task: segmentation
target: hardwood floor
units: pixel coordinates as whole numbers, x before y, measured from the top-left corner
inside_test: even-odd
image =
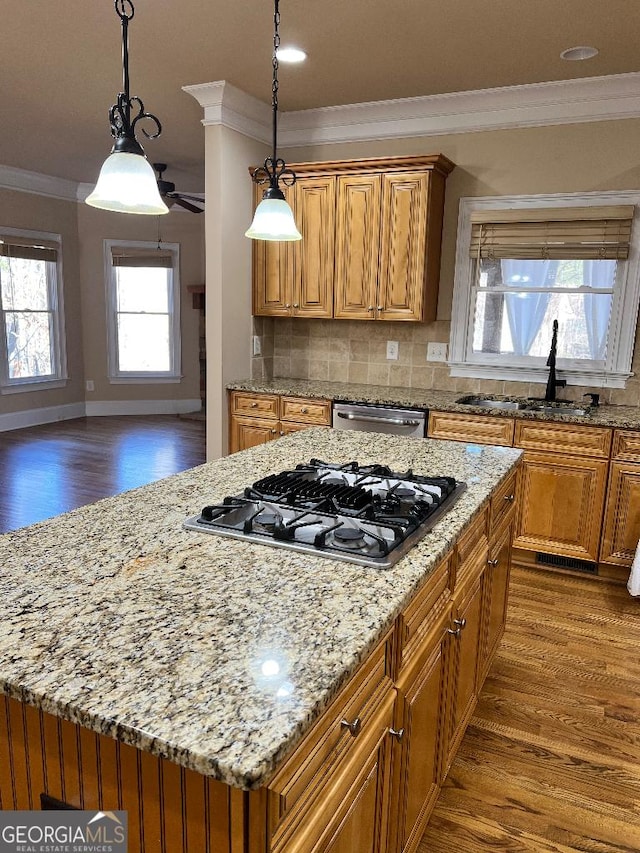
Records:
[[[478,706],[419,847],[419,853],[486,853],[505,850],[509,853],[638,853],[640,849],[640,600],[629,597],[625,587],[557,574],[520,569],[513,571],[506,633],[479,699]]]
[[[0,433],[0,533],[37,522],[108,496],[143,485],[202,463],[205,459],[205,421],[181,419],[176,416],[127,416],[82,418]]]

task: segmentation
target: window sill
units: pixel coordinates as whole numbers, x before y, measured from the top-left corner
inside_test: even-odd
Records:
[[[182,376],[171,376],[152,374],[135,374],[125,376],[109,377],[109,383],[114,385],[121,384],[177,384],[181,382],[183,378]]]
[[[55,378],[50,380],[44,379],[39,379],[33,381],[29,380],[16,384],[7,385],[0,387],[0,394],[4,395],[21,393],[36,392],[65,388],[68,383],[68,379],[64,378]]]
[[[459,377],[533,383],[546,383],[549,373],[548,368],[525,368],[521,366],[495,365],[497,366],[449,362],[450,376]],[[587,386],[606,388],[625,388],[628,380],[632,373],[623,373],[581,370],[572,369],[568,370],[558,369],[558,378],[565,379],[568,385]]]

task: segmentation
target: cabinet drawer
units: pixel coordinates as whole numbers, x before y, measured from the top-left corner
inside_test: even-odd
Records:
[[[313,424],[330,425],[331,421],[331,402],[326,400],[311,400],[299,398],[285,397],[281,397],[281,420],[286,421],[292,421]]]
[[[616,430],[614,432],[612,454],[612,458],[630,461],[640,463],[640,431],[626,431]]]
[[[471,416],[453,413],[447,413],[431,412],[429,418],[428,437],[468,442],[479,444],[489,444],[503,446],[511,446],[513,442],[514,424],[512,419],[500,417],[482,416]]]
[[[232,413],[242,415],[246,417],[269,418],[278,419],[278,396],[274,395],[243,393],[245,392],[233,392],[231,402]]]
[[[448,556],[428,577],[425,583],[399,617],[399,623],[398,638],[401,645],[400,652],[400,674],[420,651],[424,638],[429,634],[441,615],[442,611],[448,607],[450,596],[449,588],[452,557]]]
[[[325,784],[340,770],[363,740],[367,738],[371,721],[376,715],[377,710],[393,686],[392,680],[395,633],[391,631],[381,642],[330,706],[268,786],[269,792],[269,822],[272,833],[283,819],[296,820],[301,809],[306,809],[315,800]],[[354,734],[342,722],[355,723]]]
[[[513,511],[515,503],[516,489],[517,484],[516,479],[517,475],[514,471],[503,484],[498,487],[491,498],[490,511],[489,535],[493,534],[509,513]]]
[[[526,421],[520,421],[516,424],[515,437],[515,446],[521,448],[529,450],[537,450],[598,458],[608,458],[611,445],[611,430],[600,428],[570,424],[555,424]]]

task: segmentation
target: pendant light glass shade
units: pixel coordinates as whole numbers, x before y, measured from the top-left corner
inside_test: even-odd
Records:
[[[137,154],[116,152],[109,155],[102,167],[97,184],[93,192],[86,198],[86,203],[94,207],[111,211],[136,214],[157,215],[169,213],[169,209],[163,202],[158,189],[156,176],[151,165],[143,155]]]
[[[254,239],[277,241],[300,241],[302,237],[296,226],[291,208],[284,199],[272,198],[264,198],[256,209],[254,217],[249,229],[245,232],[245,236]]]

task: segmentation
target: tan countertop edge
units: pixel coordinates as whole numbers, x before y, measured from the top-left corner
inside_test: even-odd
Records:
[[[282,378],[269,380],[251,379],[233,381],[227,384],[227,390],[241,390],[259,393],[326,399],[336,402],[355,402],[376,405],[393,405],[463,414],[479,414],[492,417],[503,417],[524,420],[548,421],[627,429],[640,429],[640,406],[626,406],[602,405],[583,417],[514,410],[496,410],[460,404],[456,402],[465,392],[413,389],[409,388]]]

